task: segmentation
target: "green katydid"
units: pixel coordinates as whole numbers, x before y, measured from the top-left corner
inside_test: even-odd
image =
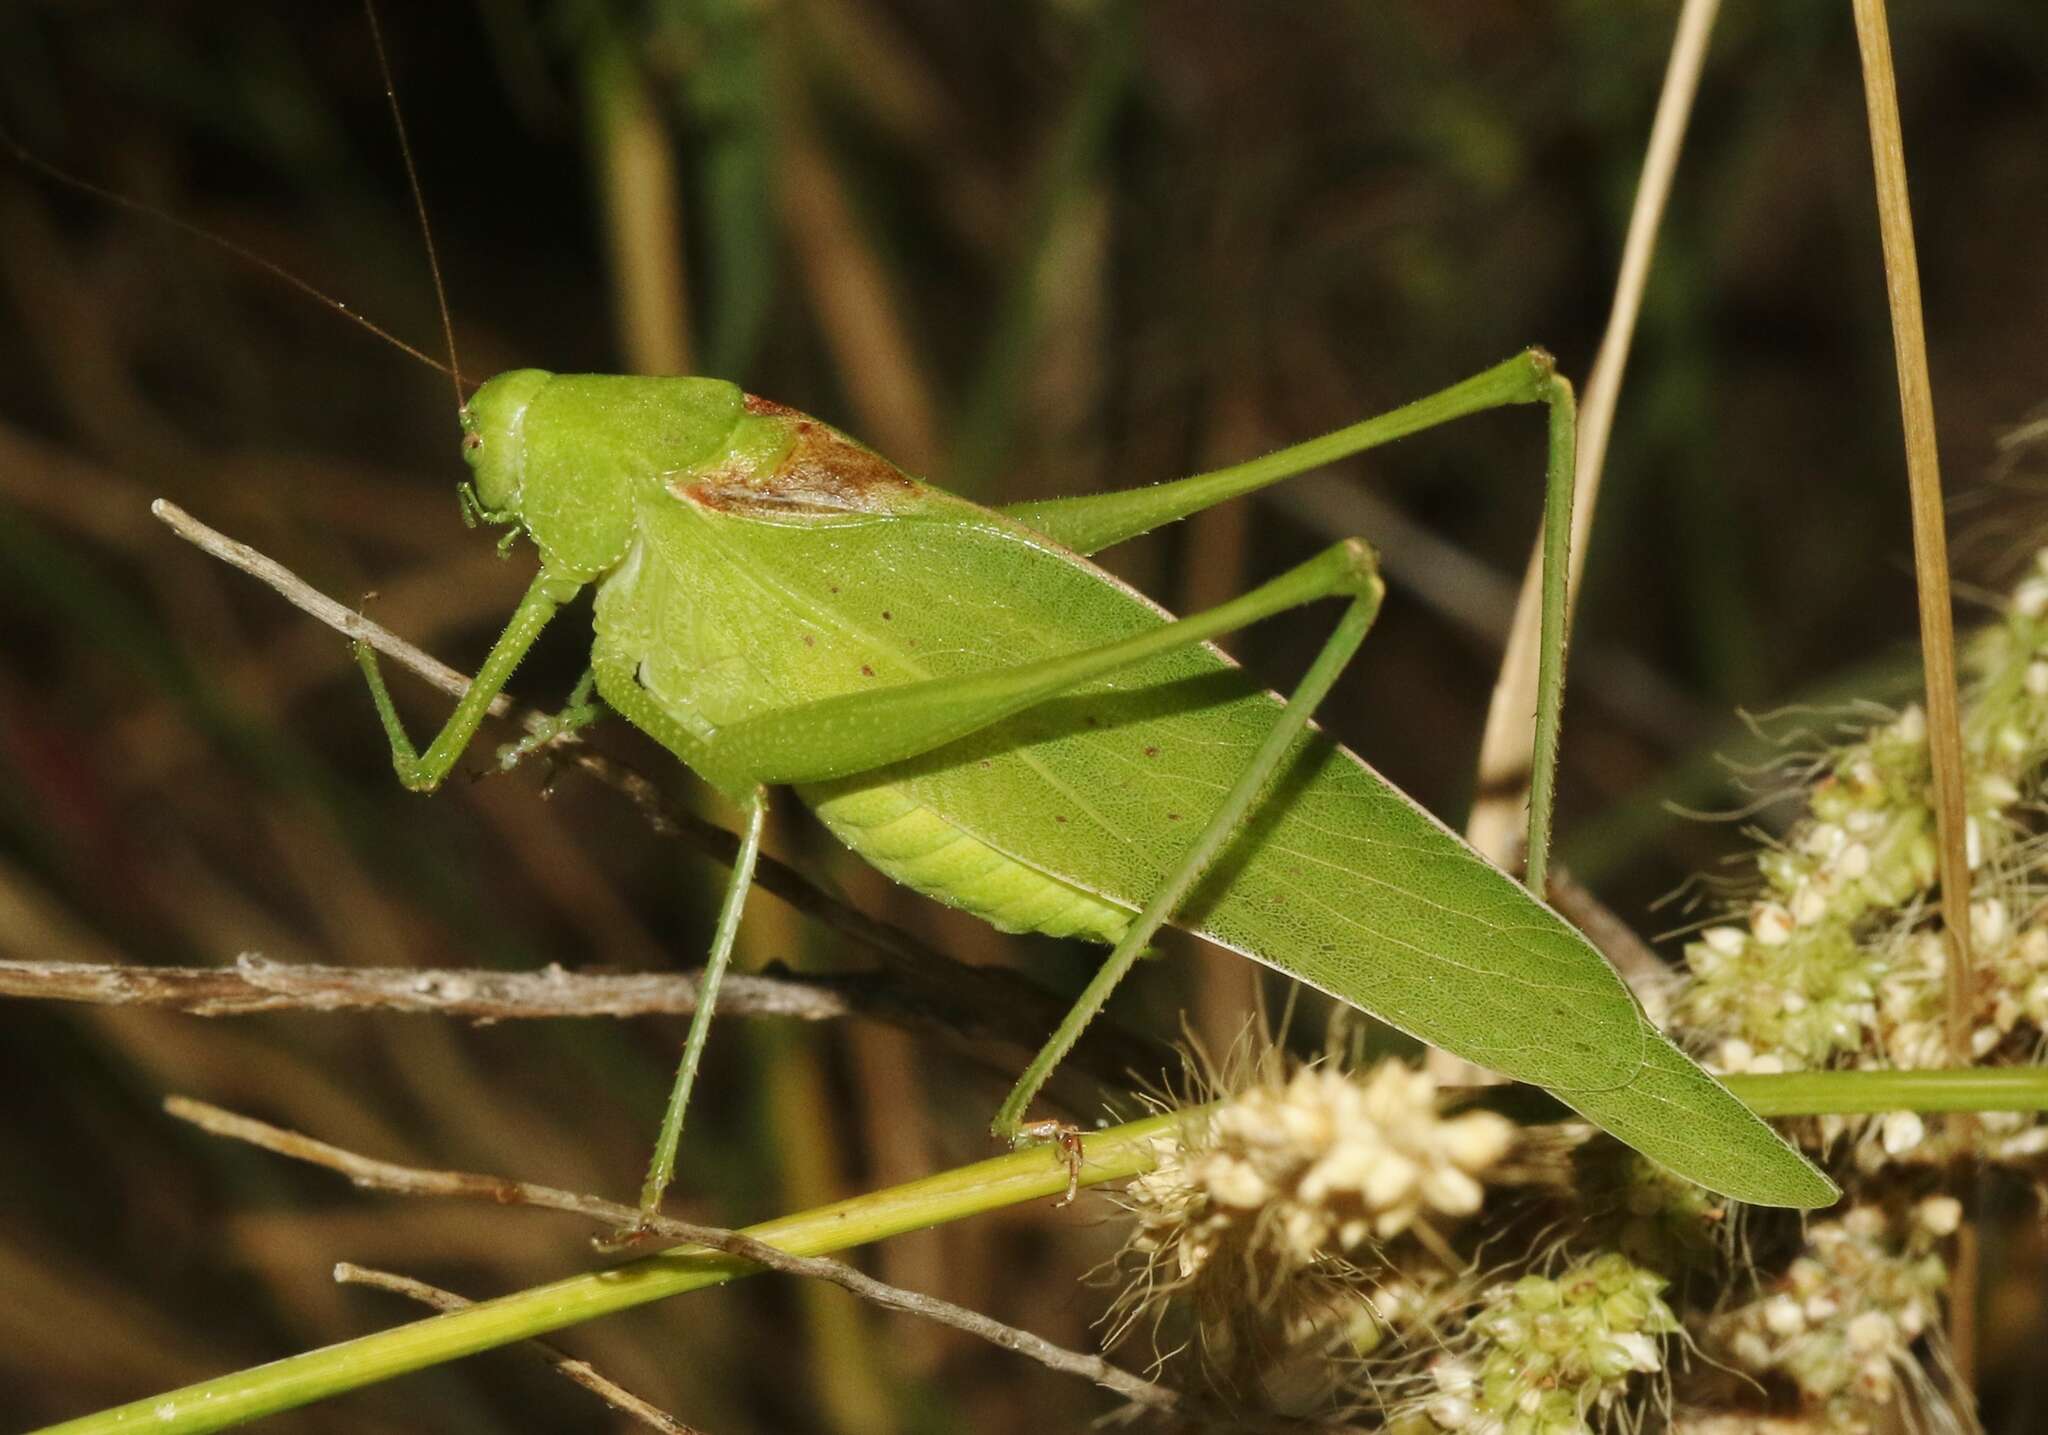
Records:
[[[769,786],[789,784],[845,843],[891,878],[1003,927],[1110,942],[1113,951],[995,1117],[995,1133],[1015,1140],[1037,1089],[1160,926],[1169,919],[1503,1074],[1542,1086],[1638,1150],[1717,1192],[1761,1204],[1820,1206],[1837,1194],[1826,1178],[1659,1033],[1599,954],[1558,916],[1307,722],[1372,623],[1382,590],[1370,549],[1348,541],[1217,609],[1176,621],[1084,556],[1312,467],[1458,416],[1505,404],[1548,404],[1552,494],[1570,484],[1574,421],[1569,388],[1534,350],[1404,408],[1250,463],[1151,488],[988,510],[915,480],[828,425],[714,379],[505,373],[483,384],[462,410],[469,510],[534,540],[541,568],[468,693],[423,753],[408,740],[367,646],[356,649],[406,786],[430,790],[448,774],[528,648],[560,606],[595,585],[593,664],[562,725],[595,717],[590,691],[740,806],[745,826],[641,1205],[660,1203],[759,847]],[[1346,601],[1339,623],[1290,700],[1259,691],[1208,640],[1325,597]],[[1552,572],[1551,652],[1561,649],[1562,574]]]
[[[1818,1207],[1838,1194],[1826,1177],[1658,1032],[1600,954],[1562,919],[1308,721],[1370,627],[1383,589],[1370,548],[1351,540],[1220,607],[1178,621],[1086,559],[1113,544],[1373,446],[1488,408],[1541,402],[1549,410],[1544,621],[1546,676],[1531,808],[1546,803],[1564,643],[1563,551],[1575,442],[1571,388],[1534,349],[1408,406],[1250,462],[1146,489],[988,509],[917,481],[828,425],[714,379],[502,373],[461,404],[466,512],[533,539],[541,568],[466,695],[423,753],[409,742],[368,646],[356,648],[403,783],[427,791],[446,778],[539,632],[582,587],[595,586],[593,664],[558,725],[565,730],[614,709],[740,806],[744,830],[640,1205],[654,1211],[670,1179],[686,1108],[759,850],[770,785],[791,785],[843,841],[889,877],[1006,929],[1096,939],[1112,952],[997,1113],[995,1133],[1015,1140],[1039,1087],[1162,924],[1172,921],[1499,1073],[1544,1087],[1631,1146],[1714,1191],[1759,1204]],[[1346,601],[1339,623],[1289,700],[1258,690],[1209,640],[1267,618],[1330,597]],[[240,246],[158,215],[269,270],[426,362],[454,373]],[[40,161],[0,136],[31,167],[113,203],[153,211]]]

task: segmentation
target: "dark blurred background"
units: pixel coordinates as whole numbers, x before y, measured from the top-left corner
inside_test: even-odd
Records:
[[[1247,456],[1416,397],[1538,342],[1583,380],[1605,312],[1676,5],[1636,1],[953,5],[942,0],[722,0],[648,5],[388,5],[387,33],[471,378],[510,366],[713,373],[842,425],[913,471],[990,502],[1144,483]],[[600,786],[538,767],[416,799],[400,791],[343,643],[148,517],[159,494],[247,541],[452,662],[475,664],[531,572],[458,521],[456,432],[447,382],[207,244],[0,165],[0,958],[215,965],[241,954],[337,964],[673,969],[701,962],[722,873]],[[1562,859],[1644,932],[1681,920],[1649,903],[1742,850],[1741,832],[1666,812],[1740,802],[1713,754],[1744,751],[1735,709],[1905,690],[1913,619],[1897,411],[1855,49],[1846,5],[1730,0],[1720,22],[1627,379],[1580,610],[1562,781]],[[555,1217],[381,1198],[179,1126],[158,1105],[181,1091],[392,1160],[500,1172],[630,1199],[679,1042],[679,1021],[462,1024],[408,1015],[220,1019],[14,1003],[0,1020],[0,1425],[55,1419],[411,1317],[396,1297],[334,1286],[333,1260],[388,1266],[481,1297],[581,1268],[583,1231]],[[433,294],[363,15],[351,5],[30,3],[0,8],[0,119],[36,154],[260,253],[433,352]],[[1109,564],[1173,606],[1207,605],[1353,531],[1387,549],[1394,593],[1326,722],[1432,810],[1460,822],[1510,592],[1537,527],[1542,423],[1528,410],[1473,419],[1113,554]],[[2044,533],[2039,452],[2009,437],[2048,399],[2048,18],[2035,0],[1898,0],[1894,24],[1942,442],[1965,584],[2002,583]],[[1073,1430],[1105,1408],[1096,1392],[970,1341],[860,1308],[841,1292],[760,1279],[568,1332],[561,1343],[707,1430]],[[872,1021],[817,1028],[730,1020],[715,1033],[673,1209],[734,1225],[982,1156],[1003,1073]],[[1100,1204],[1018,1211],[894,1243],[864,1258],[876,1272],[1082,1345],[1105,1296],[1077,1280],[1114,1245]],[[272,1421],[278,1431],[601,1429],[617,1419],[518,1354],[495,1354]],[[774,848],[956,956],[1076,987],[1088,954],[1001,939],[850,871],[806,821],[785,813]],[[1996,1263],[1986,1363],[1992,1429],[2037,1428],[2040,1253],[2023,1246]],[[1253,989],[1247,963],[1196,953],[1149,967],[1119,1009],[1130,1028],[1228,1037]],[[744,960],[834,971],[864,960],[771,897],[754,897]],[[582,620],[560,622],[513,686],[552,708],[581,671]],[[1235,645],[1262,677],[1290,682],[1322,637],[1321,621],[1277,625]],[[692,780],[616,721],[596,741],[697,805]],[[400,705],[424,735],[446,704],[405,680]]]

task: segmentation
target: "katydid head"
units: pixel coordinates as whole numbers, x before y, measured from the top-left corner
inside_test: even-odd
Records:
[[[463,433],[463,457],[473,471],[477,504],[485,515],[511,517],[518,515],[523,495],[524,458],[523,429],[526,412],[534,396],[554,377],[547,370],[519,369],[496,376],[481,385],[459,412]]]
[[[591,581],[624,559],[642,502],[677,479],[738,466],[748,471],[777,459],[791,446],[787,423],[753,418],[743,414],[743,393],[730,383],[703,378],[566,375],[524,368],[498,375],[480,387],[462,411],[464,457],[472,471],[475,510],[490,522],[517,522],[536,544],[547,569],[575,582]]]

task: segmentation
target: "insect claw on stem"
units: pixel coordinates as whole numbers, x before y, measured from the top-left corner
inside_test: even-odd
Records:
[[[1054,1209],[1061,1209],[1073,1203],[1078,1195],[1082,1167],[1085,1160],[1082,1129],[1072,1123],[1056,1119],[1044,1119],[1021,1124],[1012,1138],[1012,1147],[1020,1147],[1035,1142],[1048,1142],[1057,1148],[1058,1155],[1067,1168],[1068,1181],[1064,1196],[1054,1203]]]
[[[630,1225],[621,1227],[605,1234],[592,1236],[589,1241],[595,1251],[605,1254],[614,1254],[639,1247],[656,1238],[660,1234],[643,1220]]]

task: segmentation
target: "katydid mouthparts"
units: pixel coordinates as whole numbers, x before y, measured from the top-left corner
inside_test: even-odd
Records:
[[[1716,1193],[1758,1204],[1814,1208],[1837,1197],[1831,1181],[1655,1028],[1623,982],[1581,934],[1309,721],[1372,623],[1383,589],[1371,549],[1351,540],[1219,607],[1179,620],[1091,562],[1088,554],[1365,448],[1486,408],[1539,402],[1549,409],[1550,525],[1572,480],[1572,391],[1534,349],[1406,407],[1245,464],[1143,489],[989,509],[912,478],[831,426],[713,379],[505,373],[481,385],[462,411],[466,511],[533,540],[540,569],[467,694],[423,753],[409,742],[367,646],[356,650],[406,786],[430,790],[448,774],[527,650],[563,603],[594,586],[593,656],[563,727],[615,710],[740,807],[744,832],[640,1206],[655,1210],[673,1172],[683,1119],[756,861],[770,786],[789,785],[854,852],[893,879],[1002,928],[1100,941],[1112,952],[996,1115],[994,1131],[1014,1140],[1043,1081],[1161,925],[1170,921],[1498,1073],[1543,1087],[1625,1143]],[[1337,625],[1295,693],[1284,699],[1253,684],[1210,640],[1324,598],[1343,603]],[[1563,573],[1555,570],[1547,642],[1562,661]]]

